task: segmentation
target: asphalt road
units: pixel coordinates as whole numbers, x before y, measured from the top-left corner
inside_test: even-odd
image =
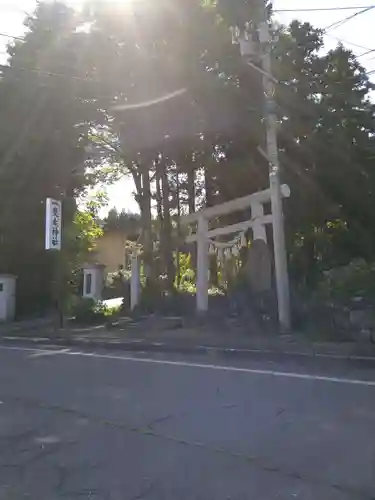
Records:
[[[241,359],[233,357],[191,357],[117,353],[40,350],[0,347],[0,500],[104,499],[109,500],[268,500],[279,499],[332,500],[375,499],[375,363],[319,359],[251,356]]]

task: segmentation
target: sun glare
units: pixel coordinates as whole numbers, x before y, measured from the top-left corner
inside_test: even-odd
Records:
[[[122,7],[131,8],[140,0],[99,0],[98,4],[99,3],[105,4],[112,5],[115,7]],[[85,3],[84,0],[66,0],[67,4],[72,6],[73,7],[80,7]]]
[[[140,0],[103,0],[111,5],[112,4],[115,8],[129,13],[134,11],[135,4]]]
[[[126,7],[130,8],[133,7],[137,0],[106,0],[107,2],[112,3],[115,5],[123,6]]]

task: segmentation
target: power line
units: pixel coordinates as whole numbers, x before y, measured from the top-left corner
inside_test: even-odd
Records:
[[[24,10],[22,8],[18,7],[15,6],[10,3],[8,3],[0,5],[0,8],[6,11],[20,12],[24,12]]]
[[[370,49],[364,52],[365,53],[360,54],[357,56],[356,57],[358,58],[363,57],[374,52],[375,52],[375,49]]]
[[[341,24],[350,20],[358,15],[374,8],[375,8],[375,5],[368,5],[364,6],[355,6],[333,7],[316,8],[286,9],[277,9],[272,11],[276,13],[301,12],[328,12],[356,10],[356,11],[360,10],[362,12],[357,12],[342,20],[337,22]],[[370,52],[375,50],[365,46],[337,37],[329,33],[325,33],[325,35],[335,39],[340,42],[359,48],[366,51]],[[333,25],[332,25],[325,28],[325,30],[332,29]],[[361,57],[366,54],[362,54],[357,57]]]
[[[275,9],[271,11],[275,13],[311,12],[331,12],[361,10],[365,10],[375,8],[375,5],[370,5],[366,6],[354,6],[332,7],[310,8],[304,8],[282,9]],[[9,7],[5,6],[5,11],[10,11],[22,13],[28,16],[28,12],[21,9],[17,9],[13,7],[9,6]],[[12,37],[11,35],[8,36]]]
[[[363,50],[373,50],[369,48],[369,47],[358,44],[347,40],[336,36],[329,33],[326,33],[325,36],[332,38],[338,41],[354,47],[359,48]]]
[[[91,83],[95,83],[101,85],[106,84],[103,81],[88,77],[83,77],[72,75],[62,73],[52,72],[46,70],[35,68],[13,67],[8,65],[0,64],[0,70],[11,71],[15,71],[28,72],[41,75],[42,76],[56,77]],[[361,57],[373,52],[375,52],[375,49],[369,49],[364,53],[356,57]],[[366,73],[367,75],[371,74],[375,72],[375,70]],[[0,52],[0,54],[8,54],[5,52]]]
[[[375,6],[369,6],[361,10],[361,11],[347,17],[330,25],[324,29],[325,35],[333,38],[343,43],[365,50],[366,51],[356,56],[358,58],[363,57],[374,52],[375,52],[375,49],[367,47],[348,41],[327,33],[327,30],[333,29],[337,28],[350,21],[359,15],[363,14],[375,8]]]
[[[345,24],[350,21],[356,17],[372,10],[375,9],[374,5],[365,8],[339,21],[333,23],[324,28],[325,33],[329,30],[335,29]]]
[[[10,38],[17,40],[24,41],[24,38],[19,36],[16,36],[8,34],[2,33],[0,31],[0,35],[1,37]]]
[[[343,11],[358,10],[367,8],[372,5],[363,5],[365,6],[357,5],[351,6],[340,6],[332,7],[310,8],[301,8],[281,9],[277,9],[272,12],[287,12],[285,13],[292,12],[311,12],[334,11]],[[0,8],[6,11],[23,13],[28,14],[25,10],[12,6],[14,5],[8,4],[10,5],[0,5]]]
[[[92,83],[103,84],[103,82],[87,77],[81,77],[70,75],[32,68],[12,68],[8,66],[0,64],[0,69],[15,69],[21,71],[28,71],[42,75],[54,77],[69,78],[75,80],[88,82]],[[356,7],[342,7],[302,9],[281,9],[273,11],[275,12],[297,12],[320,11],[332,11],[347,10],[362,9],[358,6]],[[366,12],[375,9],[375,5],[366,7],[352,15],[345,18],[330,25],[323,30],[326,31],[339,26]],[[325,35],[352,46],[365,50],[365,52],[357,56],[359,58],[374,52],[375,50],[337,37],[326,32]],[[23,37],[0,32],[0,37],[11,38],[15,40],[24,41]],[[374,73],[375,70],[366,74],[368,75]],[[0,54],[6,54],[6,52],[0,52]]]
[[[21,9],[17,9],[13,7],[9,7],[1,5],[0,6],[0,12],[4,15],[12,14],[10,15],[14,16],[14,14],[22,14],[27,15],[27,12]]]
[[[62,78],[70,80],[100,85],[105,85],[109,83],[103,81],[88,77],[82,77],[60,73],[45,71],[47,70],[41,70],[34,68],[27,68],[17,67],[17,68],[7,65],[0,64],[0,70],[13,71],[18,71],[16,70],[37,74],[43,76]],[[106,99],[113,100],[114,96],[99,94],[92,97],[95,99]],[[120,84],[123,82],[116,82]]]
[[[370,48],[366,46],[355,43],[339,37],[333,35],[329,33],[328,33],[324,35],[330,38],[332,38],[336,40],[341,43],[357,48],[364,50],[365,52],[362,53],[358,55],[356,55],[356,59],[372,53],[375,52],[375,49]],[[369,59],[373,61],[374,58]]]
[[[359,6],[347,7],[332,7],[322,8],[288,9],[279,9],[272,11],[276,13],[289,12],[316,12],[333,11],[356,10],[360,10],[360,11],[330,25],[324,28],[325,33],[326,31],[339,27],[344,24],[348,22],[358,16],[371,10],[375,9],[375,5],[372,5],[364,7]],[[10,38],[21,41],[25,41],[23,37],[4,33],[0,32],[0,37]],[[363,49],[367,49],[366,47],[342,40],[343,41],[353,46],[356,46]]]
[[[106,82],[87,77],[80,77],[61,73],[51,72],[45,70],[41,70],[34,68],[17,68],[6,65],[0,64],[0,70],[4,69],[6,70],[17,71],[17,70],[21,71],[29,72],[45,76],[62,78],[79,81],[90,83],[94,83],[100,85],[104,85],[109,82]],[[105,99],[109,99],[114,96],[110,96],[98,95],[97,98]],[[284,82],[278,81],[277,84],[287,87],[289,86]],[[366,73],[367,75],[375,73],[375,70]]]
[[[4,70],[7,71],[11,70],[16,71],[24,71],[39,74],[43,76],[60,77],[75,80],[99,84],[103,84],[103,82],[87,77],[82,77],[60,73],[50,72],[45,70],[41,70],[36,68],[28,68],[18,67],[16,68],[11,66],[5,65],[0,65],[0,70]]]
[[[340,42],[342,42],[348,45],[364,50],[369,51],[369,53],[375,49],[370,49],[370,48],[338,37],[329,33],[326,33],[326,36],[333,38]],[[24,38],[20,36],[17,36],[9,34],[1,33],[0,31],[0,37],[10,38],[21,41],[24,41]],[[273,12],[296,12],[301,10],[283,10],[285,11],[278,10]],[[366,54],[363,54],[357,57],[361,57]],[[317,10],[322,10],[320,9],[314,9]],[[343,9],[345,8],[341,8],[339,9]]]
[[[334,11],[357,10],[366,9],[370,7],[375,7],[375,5],[370,5],[372,6],[356,6],[334,7],[316,8],[288,9],[281,9],[273,10],[273,12],[281,13],[283,12],[287,13],[288,12],[315,12]]]

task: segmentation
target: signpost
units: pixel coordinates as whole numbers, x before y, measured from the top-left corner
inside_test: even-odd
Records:
[[[51,198],[47,198],[46,203],[46,223],[45,242],[45,246],[46,250],[61,250],[62,236],[61,238],[62,228],[62,205],[61,201],[55,200]]]
[[[63,326],[63,319],[60,296],[61,292],[61,262],[60,253],[62,245],[62,202],[51,198],[47,198],[46,203],[46,217],[45,240],[45,249],[48,251],[55,251],[56,253],[54,261],[55,271],[54,289],[55,299],[55,304],[58,320],[58,324],[60,328]]]

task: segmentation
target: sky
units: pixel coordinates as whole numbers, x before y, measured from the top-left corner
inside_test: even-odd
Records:
[[[375,38],[373,32],[375,25],[375,9],[358,16],[340,27],[330,30],[324,39],[327,50],[335,47],[340,40],[345,46],[351,49],[357,56],[361,56],[359,60],[369,71],[375,70]],[[10,39],[2,35],[6,34],[16,36],[22,35],[24,30],[22,22],[26,13],[32,12],[36,4],[36,0],[0,0],[0,62],[4,62],[5,56],[6,44]],[[310,22],[314,27],[324,28],[356,12],[355,10],[304,12],[285,12],[277,14],[277,18],[280,22],[287,24],[294,19]],[[375,5],[375,0],[273,0],[274,10],[310,8],[321,9],[357,6],[361,8],[368,6]],[[134,189],[132,182],[126,179],[107,189],[110,201],[109,208],[115,207],[119,210],[138,211],[138,206],[134,200],[132,193]],[[80,4],[79,0],[67,0],[71,5]],[[374,49],[374,51],[361,57],[365,52]]]

